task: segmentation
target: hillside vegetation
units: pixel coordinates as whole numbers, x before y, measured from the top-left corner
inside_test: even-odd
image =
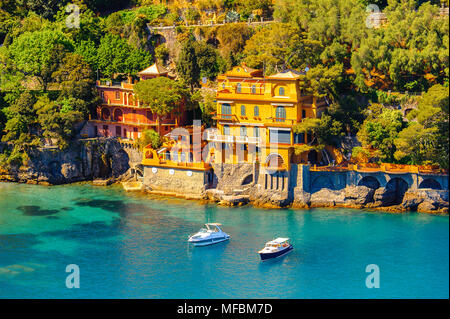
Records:
[[[340,145],[343,137],[349,135],[357,136],[362,146],[353,150],[353,158],[398,163],[421,164],[437,164],[448,169],[448,152],[449,18],[440,14],[441,2],[410,0],[369,1],[383,11],[387,20],[375,25],[368,20],[367,0],[268,0],[122,1],[88,0],[72,1],[80,10],[80,26],[74,28],[66,23],[74,11],[66,12],[67,1],[24,1],[0,0],[0,93],[0,135],[2,142],[11,145],[0,152],[0,164],[6,166],[27,164],[29,149],[53,143],[64,149],[74,136],[74,125],[93,113],[99,101],[94,89],[95,79],[121,80],[149,66],[156,59],[174,72],[181,85],[187,88],[189,107],[207,123],[212,123],[210,115],[215,109],[214,97],[209,91],[199,90],[203,78],[207,78],[209,87],[214,87],[217,75],[241,63],[256,68],[262,68],[269,74],[286,69],[308,70],[302,78],[302,84],[307,93],[327,97],[330,107],[321,119],[300,124],[295,130],[314,133],[316,144],[309,146],[319,148],[326,144]],[[148,26],[175,26],[180,49],[175,57],[167,46],[149,33]],[[265,25],[250,25],[246,22],[275,20]],[[216,25],[211,27],[186,27],[198,23]]]

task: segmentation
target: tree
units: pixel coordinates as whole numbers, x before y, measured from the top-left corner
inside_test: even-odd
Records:
[[[405,126],[403,121],[401,112],[398,110],[388,109],[384,109],[380,115],[376,117],[368,117],[363,123],[357,135],[362,144],[363,147],[367,149],[373,148],[379,150],[380,154],[381,160],[389,162],[395,162],[394,154],[396,150],[395,144],[394,142],[400,132]]]
[[[73,129],[75,124],[83,120],[83,114],[76,110],[75,103],[77,102],[73,99],[64,99],[56,101],[51,101],[47,95],[44,95],[39,98],[34,107],[38,116],[37,119],[40,126],[43,132],[41,136],[51,139],[57,139],[57,145],[62,149],[67,148],[74,133]]]
[[[267,27],[260,28],[246,43],[244,51],[245,61],[250,67],[257,68],[265,68],[268,74],[274,73],[277,69],[282,70],[288,68],[304,68],[310,65],[317,65],[321,47],[320,42],[314,41],[310,41],[304,37],[307,35],[301,33],[299,29],[288,24],[275,23]]]
[[[191,92],[193,92],[194,87],[198,85],[199,80],[200,76],[200,72],[195,49],[195,40],[190,36],[184,43],[180,52],[177,64],[177,71],[179,76],[190,88]]]
[[[195,53],[197,60],[198,67],[200,70],[199,76],[204,77],[211,80],[215,79],[219,72],[219,61],[218,61],[220,57],[217,51],[214,47],[210,45],[205,42],[195,42],[194,47]]]
[[[252,37],[253,31],[248,25],[244,24],[226,24],[217,29],[217,39],[220,43],[219,50],[223,58],[227,59],[231,66],[237,65],[235,64],[239,62],[239,57],[242,53],[246,44],[246,41]]]
[[[183,88],[183,85],[178,82],[165,77],[159,77],[142,81],[135,84],[134,88],[139,100],[149,106],[153,113],[157,113],[158,125],[158,133],[161,134],[161,124],[160,117],[168,114],[177,108],[181,106],[187,95],[186,89]],[[160,93],[164,91],[164,95]]]
[[[135,74],[151,64],[151,55],[147,52],[139,49],[135,49],[128,45],[126,41],[118,36],[116,35],[108,34],[102,38],[99,46],[97,59],[99,68],[103,74],[109,77],[113,77],[113,75],[118,73]]]
[[[62,99],[73,99],[77,101],[71,103],[75,108],[75,110],[80,112],[86,117],[90,110],[91,112],[96,104],[98,95],[93,87],[94,85],[94,78],[93,73],[89,66],[85,61],[82,56],[72,53],[68,53],[57,70],[53,74],[54,81],[59,84],[60,93],[59,98]]]
[[[43,31],[26,32],[19,36],[12,44],[9,49],[10,57],[18,70],[27,76],[33,76],[37,78],[45,91],[53,73],[58,67],[64,56],[68,52],[73,51],[73,43],[61,32],[50,30],[41,30]]]
[[[162,139],[160,135],[155,131],[151,129],[150,129],[143,131],[142,136],[138,139],[137,143],[140,150],[144,150],[142,149],[149,145],[154,149],[158,149],[162,144]]]
[[[420,101],[417,109],[412,111],[408,114],[409,124],[405,129],[400,132],[395,142],[396,147],[395,158],[400,161],[406,161],[413,164],[432,163],[436,163],[445,168],[449,168],[449,97],[448,88],[441,85],[435,85],[428,90],[423,96]]]

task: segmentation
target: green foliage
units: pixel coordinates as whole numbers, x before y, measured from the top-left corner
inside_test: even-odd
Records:
[[[150,145],[153,149],[158,149],[162,144],[162,139],[160,135],[155,131],[151,129],[142,132],[142,135],[137,141],[138,148],[142,151],[145,147]]]
[[[182,47],[177,63],[177,71],[180,77],[186,84],[190,86],[192,92],[194,87],[198,85],[199,80],[200,76],[199,68],[195,46],[195,41],[193,38],[189,37],[185,42]]]
[[[259,68],[265,67],[267,74],[274,73],[276,69],[295,68],[299,68],[303,69],[308,65],[315,65],[318,61],[318,53],[321,48],[319,41],[311,41],[306,38],[306,35],[301,33],[299,29],[288,24],[275,23],[267,27],[260,28],[246,43],[244,52],[245,56],[245,61],[250,67]]]
[[[151,56],[148,52],[138,49],[134,49],[124,40],[116,35],[108,34],[102,38],[98,51],[97,59],[99,68],[103,74],[109,77],[113,77],[113,75],[118,73],[131,74],[135,74],[151,64]]]
[[[50,82],[52,73],[56,70],[65,53],[73,50],[73,44],[63,33],[49,30],[42,30],[44,31],[25,32],[16,39],[9,48],[9,54],[15,68],[19,71],[26,75],[38,77],[44,90],[47,88],[47,84]]]
[[[213,118],[212,120],[213,115],[216,111],[217,105],[215,101],[216,95],[213,90],[203,89],[195,90],[190,99],[198,104],[201,111],[201,121],[209,128],[213,123]]]
[[[42,136],[45,138],[56,139],[58,146],[62,149],[68,148],[70,139],[73,137],[73,126],[82,120],[83,116],[82,112],[76,110],[77,106],[74,104],[74,99],[65,99],[58,101],[51,101],[46,94],[38,98],[38,100],[34,106],[37,116],[37,120],[42,130]]]
[[[187,94],[186,89],[184,89],[183,85],[178,82],[165,77],[157,77],[149,80],[141,81],[134,85],[134,89],[140,100],[151,108],[151,110],[159,116],[166,115],[181,104]],[[164,91],[164,95],[160,93]]]
[[[373,148],[379,150],[381,159],[386,162],[395,162],[394,154],[396,150],[394,142],[398,136],[400,131],[404,128],[405,124],[402,119],[402,115],[400,111],[386,108],[378,116],[368,117],[363,123],[357,135],[364,148]]]
[[[405,129],[400,132],[395,142],[396,147],[395,158],[400,161],[405,161],[414,164],[420,164],[428,162],[438,164],[442,167],[449,168],[449,95],[448,88],[439,85],[435,85],[422,97],[417,109],[412,111],[408,114],[409,124]]]
[[[218,51],[212,46],[204,42],[195,42],[194,47],[197,63],[200,70],[199,77],[205,77],[210,80],[215,79],[218,74],[220,70],[219,60],[220,58]]]
[[[166,64],[169,58],[169,52],[168,48],[164,45],[160,45],[155,48],[155,59],[160,63],[164,65],[165,64]]]
[[[320,119],[316,118],[306,118],[302,120],[302,122],[293,127],[293,132],[298,133],[312,134],[315,138],[315,145],[322,148],[326,145],[336,145],[339,137],[343,135],[343,131],[342,124],[334,119],[328,114],[323,114]]]

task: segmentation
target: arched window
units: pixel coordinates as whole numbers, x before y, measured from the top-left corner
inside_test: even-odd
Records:
[[[306,111],[304,110],[302,110],[302,118],[306,118]]]
[[[240,136],[247,136],[247,127],[243,126],[241,126],[240,131]]]
[[[284,87],[280,87],[279,90],[279,96],[284,96],[285,95],[285,91]]]
[[[222,83],[222,89],[225,90],[225,83]]]
[[[105,107],[106,108],[102,108],[101,113],[101,119],[106,121],[109,120],[110,120],[110,111],[109,109]]]
[[[223,135],[230,135],[230,127],[228,125],[224,125],[223,128]]]
[[[258,106],[254,106],[254,115],[255,117],[259,117],[259,107]]]
[[[121,109],[117,108],[116,110],[115,108],[113,115],[114,113],[114,121],[118,122],[122,122],[123,118],[123,113]]]
[[[251,92],[252,94],[256,94],[256,86],[254,85],[252,85]]]
[[[236,93],[241,93],[241,83],[237,83],[236,88]]]
[[[276,109],[276,121],[279,122],[284,122],[286,118],[286,111],[284,107],[282,106],[278,106]]]
[[[241,105],[241,116],[246,116],[246,110],[245,105]]]

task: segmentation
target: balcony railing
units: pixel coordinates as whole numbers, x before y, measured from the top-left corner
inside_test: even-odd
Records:
[[[105,119],[97,118],[93,118],[90,120],[94,121],[107,123],[114,124],[136,125],[147,125],[151,126],[158,125],[158,121],[145,120],[143,121],[139,119],[127,119],[123,118],[120,120],[112,118]],[[166,121],[161,121],[161,125],[176,125],[175,120],[164,120]]]
[[[231,121],[235,122],[238,121],[237,116],[233,114],[218,114],[212,119],[218,120],[222,120]]]
[[[207,139],[208,141],[219,142],[223,142],[232,143],[235,141],[235,137],[231,135],[222,135],[215,133],[211,132],[207,132]]]
[[[237,136],[235,137],[236,143],[244,143],[253,144],[257,144],[261,142],[261,138],[259,137],[240,136],[239,136]]]

